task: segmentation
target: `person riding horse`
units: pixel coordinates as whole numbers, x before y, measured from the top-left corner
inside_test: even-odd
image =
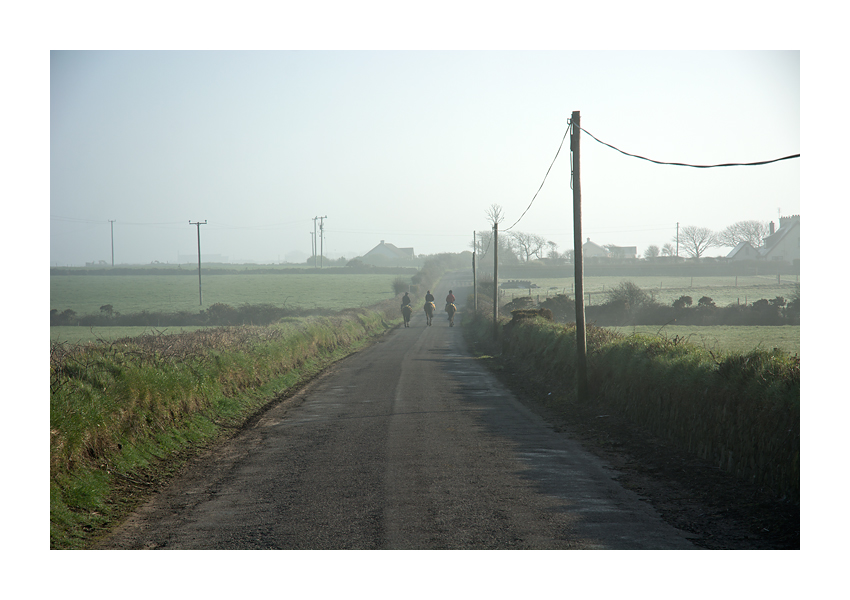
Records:
[[[453,317],[456,310],[456,307],[454,303],[456,299],[454,295],[452,290],[450,290],[446,298],[446,311],[448,314],[448,319],[451,325],[453,325]]]
[[[401,307],[401,311],[403,315],[404,321],[404,326],[409,328],[409,323],[412,312],[412,308],[411,299],[406,291],[402,300]]]
[[[434,303],[435,297],[431,293],[429,289],[425,297],[424,310],[426,314],[427,325],[431,325],[433,314],[435,307]]]

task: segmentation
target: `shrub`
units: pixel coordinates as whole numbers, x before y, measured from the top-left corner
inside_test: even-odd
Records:
[[[409,286],[409,281],[402,277],[397,277],[393,280],[392,284],[393,294],[397,295],[401,294],[408,290]]]
[[[683,295],[678,299],[673,302],[673,307],[679,309],[692,306],[693,302],[692,297]]]

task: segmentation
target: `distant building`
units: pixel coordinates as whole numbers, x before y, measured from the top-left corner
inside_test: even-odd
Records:
[[[794,215],[787,217],[780,217],[780,228],[774,233],[766,238],[763,246],[760,250],[762,257],[768,260],[774,260],[790,262],[800,259],[800,215]]]
[[[637,247],[633,246],[625,247],[609,246],[610,255],[612,258],[627,259],[633,259],[637,258]]]
[[[761,257],[760,253],[747,241],[740,242],[725,258],[732,260],[754,260]]]
[[[780,217],[780,226],[778,230],[774,230],[774,223],[770,222],[770,235],[765,239],[762,247],[757,249],[748,242],[740,242],[726,257],[731,260],[745,260],[760,259],[790,262],[800,261],[800,214],[786,217]]]
[[[413,248],[399,248],[392,244],[386,243],[383,239],[379,244],[360,258],[361,262],[372,264],[393,264],[393,265],[410,261],[415,257]]]
[[[591,241],[588,237],[587,242],[582,245],[582,253],[584,258],[603,257],[608,257],[610,254],[607,249]]]

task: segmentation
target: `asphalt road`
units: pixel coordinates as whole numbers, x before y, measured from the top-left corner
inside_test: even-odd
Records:
[[[692,549],[684,534],[661,521],[650,505],[616,483],[614,471],[523,406],[468,354],[461,333],[463,312],[456,314],[455,327],[449,327],[440,303],[450,285],[460,300],[472,288],[461,288],[461,280],[448,280],[436,290],[438,312],[431,327],[426,326],[423,310],[416,310],[409,328],[399,327],[371,347],[340,362],[297,395],[268,411],[254,426],[201,459],[118,528],[100,548],[227,549]]]

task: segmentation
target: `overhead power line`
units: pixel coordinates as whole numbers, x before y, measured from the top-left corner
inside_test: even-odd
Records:
[[[509,231],[520,221],[532,206],[537,196],[542,189],[554,163],[558,156],[565,140],[570,130],[571,124],[568,122],[567,128],[556,153],[542,181],[540,186],[527,207],[514,224],[502,231]]]
[[[800,154],[791,155],[779,158],[762,161],[743,163],[731,163],[704,165],[700,165],[676,162],[669,162],[656,160],[642,156],[626,152],[597,138],[585,129],[581,128],[587,134],[596,141],[617,151],[627,156],[633,157],[657,164],[688,167],[695,168],[712,168],[723,167],[746,166],[755,166],[764,165],[781,161],[800,157]]]

